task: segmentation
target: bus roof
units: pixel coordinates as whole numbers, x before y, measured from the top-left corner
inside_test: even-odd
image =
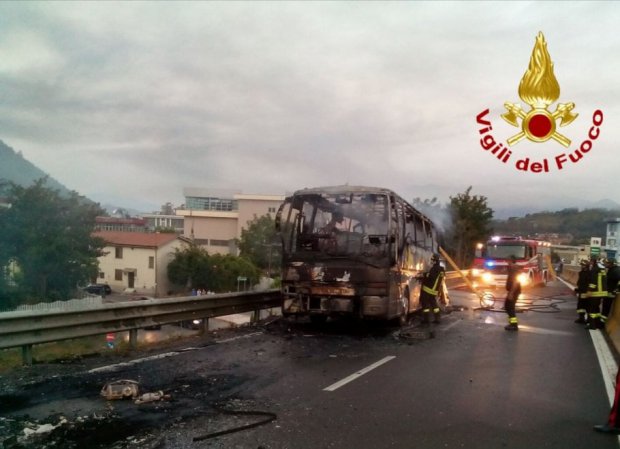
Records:
[[[326,194],[330,195],[346,193],[361,194],[374,194],[393,195],[406,203],[420,216],[435,226],[435,223],[426,215],[413,206],[406,200],[392,190],[386,188],[367,186],[338,185],[340,186],[326,186],[322,187],[306,188],[295,191],[292,196],[305,195],[315,195]]]
[[[383,194],[392,194],[398,196],[400,196],[390,189],[367,186],[359,186],[341,185],[339,186],[326,186],[322,187],[306,188],[295,191],[293,195],[314,194],[318,194],[325,193],[330,194],[345,193],[360,193]]]

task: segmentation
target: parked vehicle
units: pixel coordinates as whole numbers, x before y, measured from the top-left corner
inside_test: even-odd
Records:
[[[93,294],[98,295],[103,297],[112,293],[112,291],[109,285],[105,284],[91,284],[86,287],[83,290],[91,294]]]

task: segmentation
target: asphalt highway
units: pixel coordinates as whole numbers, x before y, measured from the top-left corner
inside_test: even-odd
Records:
[[[5,447],[44,447],[56,442],[56,447],[131,448],[373,448],[618,448],[618,438],[594,433],[592,426],[605,421],[609,410],[608,386],[590,332],[574,323],[576,302],[570,289],[560,282],[526,291],[519,304],[519,332],[506,332],[501,291],[496,292],[495,310],[481,310],[476,296],[463,290],[450,292],[454,311],[430,328],[421,327],[417,317],[405,328],[375,324],[361,325],[344,321],[329,321],[319,328],[303,320],[272,319],[267,323],[181,340],[122,356],[105,355],[56,365],[38,365],[9,372],[0,381],[0,432],[5,431]],[[107,401],[98,394],[105,381],[131,378],[139,382],[141,391],[160,391],[170,395],[168,400],[137,405],[130,401]],[[56,429],[27,438],[19,434],[26,427],[37,430],[47,423]]]

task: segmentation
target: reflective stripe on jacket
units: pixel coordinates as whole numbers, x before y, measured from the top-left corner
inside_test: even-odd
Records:
[[[431,269],[427,275],[423,283],[422,290],[427,293],[433,296],[437,296],[439,293],[438,289],[441,281],[444,275],[444,270],[439,264],[435,264]]]
[[[592,271],[592,275],[591,280],[589,286],[589,297],[593,298],[602,297],[607,297],[606,280],[606,274],[604,270],[596,269]]]

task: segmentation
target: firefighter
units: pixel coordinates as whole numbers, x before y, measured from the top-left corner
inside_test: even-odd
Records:
[[[589,262],[583,258],[580,263],[581,269],[578,275],[577,285],[574,291],[577,296],[577,311],[578,317],[575,321],[575,323],[586,324],[587,308],[588,299],[587,298],[588,288],[590,281],[590,275]]]
[[[604,262],[607,269],[606,277],[607,279],[607,296],[602,299],[602,309],[600,318],[601,324],[601,328],[604,328],[608,318],[614,300],[618,291],[620,280],[620,268],[617,264],[615,258],[609,258]]]
[[[508,273],[506,281],[506,287],[507,293],[505,301],[505,309],[509,319],[509,324],[505,326],[505,330],[512,331],[518,331],[518,321],[516,315],[516,303],[521,292],[521,285],[518,279],[518,275],[520,271],[519,267],[516,263],[516,257],[512,254],[509,260]]]
[[[590,279],[588,287],[588,329],[593,330],[601,328],[601,299],[606,298],[607,296],[607,289],[606,272],[604,268],[599,265],[597,256],[591,256],[590,271]]]
[[[432,265],[429,271],[423,274],[421,278],[422,285],[420,297],[422,305],[423,319],[422,324],[426,325],[429,323],[431,308],[434,315],[434,323],[440,323],[440,310],[437,301],[437,297],[445,276],[445,270],[440,264],[439,254],[434,254],[431,258],[431,263]]]

